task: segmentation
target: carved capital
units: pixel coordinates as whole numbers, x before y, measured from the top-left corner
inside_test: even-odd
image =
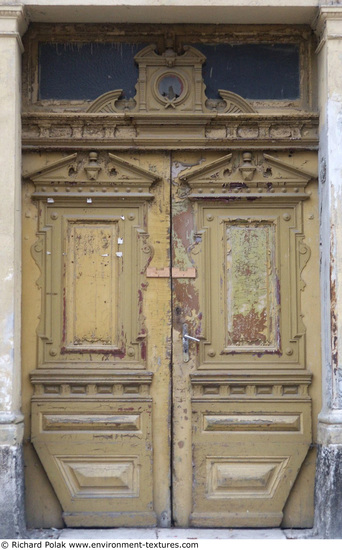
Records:
[[[23,44],[21,39],[22,35],[26,32],[28,26],[28,22],[25,16],[24,6],[2,6],[0,10],[0,38],[8,38],[12,37],[16,38],[20,50],[22,54],[24,50]]]

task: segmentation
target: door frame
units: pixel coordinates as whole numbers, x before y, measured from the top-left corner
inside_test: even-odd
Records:
[[[275,114],[271,111],[266,114],[251,114],[249,104],[242,98],[227,96],[225,101],[232,101],[238,112],[232,116],[231,112],[215,113],[206,111],[202,101],[202,112],[172,113],[159,112],[154,114],[138,112],[132,113],[127,117],[116,109],[115,104],[117,97],[107,97],[108,102],[114,105],[114,111],[108,116],[103,116],[99,108],[103,108],[103,98],[97,99],[88,111],[74,114],[41,112],[37,113],[29,112],[24,115],[23,145],[25,150],[30,151],[37,149],[41,151],[74,150],[80,152],[90,151],[113,150],[119,154],[124,154],[133,147],[137,151],[171,150],[175,148],[193,151],[200,150],[221,152],[243,150],[259,151],[269,147],[271,140],[273,152],[291,148],[300,151],[309,150],[317,144],[317,116],[312,114]],[[113,124],[117,125],[120,131],[113,135]],[[179,139],[180,128],[182,136],[181,145]],[[92,127],[92,133],[87,132],[88,127]],[[70,139],[70,127],[74,133]],[[194,67],[197,62],[194,55]],[[165,265],[165,259],[160,266]]]

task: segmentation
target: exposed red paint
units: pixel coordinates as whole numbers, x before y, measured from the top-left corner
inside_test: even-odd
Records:
[[[281,303],[281,298],[280,285],[280,281],[278,276],[276,276],[276,296],[277,304],[280,305]]]
[[[149,266],[152,260],[153,256],[151,254],[148,258],[146,263],[142,270],[140,272],[141,275],[145,274],[147,269]]]
[[[232,343],[255,344],[266,344],[266,337],[263,331],[265,330],[267,321],[266,309],[264,309],[259,314],[253,306],[252,308],[246,315],[240,314],[234,315],[233,322],[233,329],[231,337]]]
[[[282,354],[280,350],[281,349],[276,349],[278,350],[267,350],[253,354],[253,355],[258,357],[259,358],[263,357],[265,355],[277,355],[280,357]]]
[[[144,341],[142,341],[141,344],[141,358],[144,362],[146,360],[147,352],[146,342]]]
[[[337,373],[338,365],[338,328],[336,310],[336,284],[334,279],[330,286],[330,300],[331,322],[331,346],[332,364],[335,375]]]
[[[279,309],[277,313],[276,324],[276,329],[277,339],[279,351],[279,355],[281,355],[280,351],[281,349],[281,333],[280,328],[279,313]],[[277,274],[276,273],[276,297],[277,303],[280,307],[281,301],[280,280]],[[278,349],[277,352],[278,354]]]
[[[63,288],[63,306],[62,325],[62,342],[65,343],[66,343],[66,325],[67,321],[66,308],[66,290],[67,289]]]
[[[194,228],[193,223],[193,216],[191,212],[192,206],[190,203],[187,210],[182,212],[178,214],[173,217],[173,228],[174,232],[178,239],[180,239],[186,251],[192,243],[192,236]]]
[[[143,311],[143,297],[142,290],[139,289],[138,292],[138,297],[139,311],[138,309],[139,315],[142,315]]]
[[[174,318],[175,328],[186,319],[189,324],[189,330],[194,334],[199,334],[198,329],[198,317],[193,318],[193,314],[199,312],[199,298],[198,293],[192,281],[187,281],[184,279],[173,279],[173,289],[175,297],[182,313],[181,315],[175,315]]]
[[[72,354],[95,354],[100,354],[103,356],[107,356],[111,355],[114,357],[122,359],[125,358],[126,354],[124,350],[115,350],[111,349],[105,350],[101,349],[91,348],[73,349],[67,349],[64,345],[61,349],[61,355]]]

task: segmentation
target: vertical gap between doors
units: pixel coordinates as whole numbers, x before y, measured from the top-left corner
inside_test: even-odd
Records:
[[[170,183],[169,187],[170,215],[169,235],[170,273],[170,328],[170,344],[171,348],[170,353],[170,502],[171,526],[174,526],[173,509],[173,487],[172,483],[173,477],[173,430],[174,414],[173,407],[174,409],[173,398],[173,318],[174,314],[173,291],[172,269],[173,265],[173,230],[172,209],[173,205],[172,201],[173,197],[172,189],[173,183],[173,155],[171,150],[169,158]]]

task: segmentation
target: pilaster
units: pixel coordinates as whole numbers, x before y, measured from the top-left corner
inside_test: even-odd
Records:
[[[20,245],[21,239],[20,193],[21,185],[21,145],[20,94],[22,41],[21,37],[27,28],[22,7],[2,6],[0,12],[0,161],[1,168],[0,177],[0,278],[1,282],[0,305],[0,328],[1,332],[0,347],[0,482],[2,489],[0,495],[0,511],[1,519],[0,538],[18,538],[24,527],[21,445],[23,429],[23,420],[20,410],[20,327],[21,249]]]
[[[317,536],[325,538],[340,538],[342,534],[342,525],[336,512],[342,505],[342,478],[340,474],[342,467],[342,219],[341,215],[342,205],[342,27],[342,6],[333,6],[321,7],[317,22],[316,31],[320,42],[317,49],[318,61],[320,128],[319,130],[320,150],[319,156],[320,170],[321,243],[322,340],[322,382],[323,386],[322,409],[318,419],[318,440],[319,444],[316,480],[315,525]]]

